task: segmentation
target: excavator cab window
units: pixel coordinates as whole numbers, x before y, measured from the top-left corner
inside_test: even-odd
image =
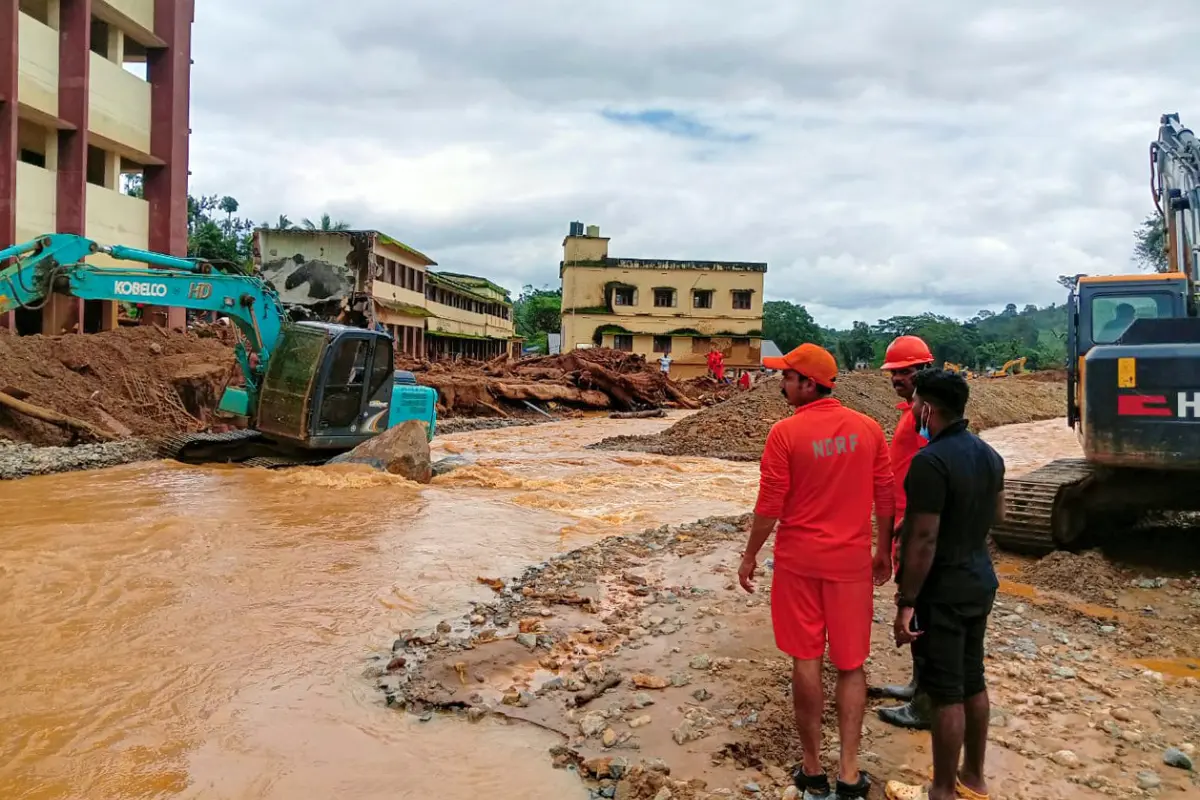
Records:
[[[1095,344],[1110,344],[1116,342],[1136,319],[1155,319],[1172,316],[1171,307],[1171,296],[1162,294],[1152,295],[1127,293],[1116,295],[1110,294],[1094,296],[1091,306],[1091,317],[1092,339]]]
[[[363,403],[363,386],[366,376],[366,367],[372,341],[364,338],[344,337],[335,343],[335,349],[324,389],[319,418],[319,428],[347,429],[355,423]]]

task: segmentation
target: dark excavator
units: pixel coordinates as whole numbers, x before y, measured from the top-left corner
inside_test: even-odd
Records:
[[[1067,419],[1081,441],[1084,458],[1055,461],[1020,478],[1006,481],[1005,521],[992,529],[993,539],[1003,548],[1034,554],[1079,547],[1090,534],[1129,530],[1149,511],[1200,511],[1200,492],[1195,489],[1200,473],[1200,319],[1197,315],[1197,283],[1200,278],[1200,143],[1175,113],[1161,116],[1158,138],[1150,146],[1152,196],[1165,228],[1166,271],[1143,275],[1079,276],[1068,296]]]
[[[436,390],[416,385],[410,375],[393,371],[393,339],[381,331],[317,322],[291,322],[271,285],[256,277],[222,269],[202,259],[180,258],[124,246],[106,246],[74,234],[49,234],[27,243],[0,250],[0,314],[20,308],[39,309],[53,293],[86,299],[135,301],[214,312],[227,317],[242,335],[235,349],[244,385],[226,387],[218,409],[246,421],[246,428],[222,433],[181,434],[161,443],[162,456],[188,462],[235,462],[268,467],[321,463],[408,419],[422,420],[431,439],[436,422]],[[91,265],[84,259],[102,253],[126,264],[114,267]]]

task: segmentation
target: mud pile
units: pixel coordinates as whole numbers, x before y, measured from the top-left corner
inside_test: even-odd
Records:
[[[684,419],[665,431],[651,436],[614,437],[593,445],[599,449],[632,450],[663,455],[719,457],[734,460],[758,460],[771,426],[792,412],[780,392],[781,380],[767,379],[750,391]],[[1000,425],[1054,418],[1063,414],[1065,388],[1061,383],[1004,378],[970,381],[971,397],[967,410],[973,430],[978,431]],[[855,372],[840,375],[834,396],[844,404],[877,420],[890,436],[900,415],[896,407],[898,400],[887,376],[877,373]]]
[[[0,330],[0,392],[21,404],[86,423],[86,427],[47,423],[9,405],[0,404],[0,438],[35,445],[62,445],[109,439],[136,437],[152,438],[174,432],[204,429],[212,424],[212,414],[225,383],[235,375],[236,363],[229,342],[233,334],[213,326],[194,333],[174,332],[151,326],[137,326],[98,334],[51,336],[17,336]]]
[[[439,396],[438,414],[442,416],[500,416],[533,413],[525,403],[592,410],[636,411],[668,407],[696,409],[707,403],[719,402],[737,390],[732,387],[719,385],[710,379],[700,378],[685,382],[672,381],[640,355],[604,348],[592,348],[554,356],[541,356],[514,360],[505,355],[487,362],[467,360],[428,362],[397,357],[396,367],[414,372],[418,383],[437,389]]]
[[[1074,594],[1090,602],[1101,604],[1112,604],[1128,583],[1125,573],[1098,551],[1090,551],[1078,554],[1060,551],[1051,554],[1031,564],[1023,569],[1020,577],[1022,581],[1043,589]]]

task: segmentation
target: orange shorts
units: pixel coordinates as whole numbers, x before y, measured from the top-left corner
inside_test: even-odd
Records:
[[[861,667],[869,655],[873,606],[873,586],[871,581],[837,582],[797,575],[777,569],[773,577],[771,603],[772,621],[777,648],[798,660],[820,659],[825,652],[827,638],[830,659],[837,670],[848,671]]]

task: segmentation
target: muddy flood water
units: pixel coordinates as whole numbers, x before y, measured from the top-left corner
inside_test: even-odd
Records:
[[[6,697],[0,708],[0,797],[6,798],[514,798],[586,798],[575,776],[552,769],[545,753],[558,737],[499,723],[464,726],[436,718],[427,722],[389,710],[363,670],[368,655],[385,652],[396,631],[436,622],[491,594],[475,577],[513,575],[525,565],[605,536],[749,510],[756,489],[758,465],[585,450],[584,445],[612,435],[653,433],[675,420],[589,420],[438,437],[433,456],[460,455],[473,462],[425,487],[359,469],[331,468],[274,472],[154,463],[0,483],[5,532],[0,545],[0,641]],[[1075,442],[1061,420],[997,429],[987,434],[1017,474],[1052,458],[1077,454]]]

